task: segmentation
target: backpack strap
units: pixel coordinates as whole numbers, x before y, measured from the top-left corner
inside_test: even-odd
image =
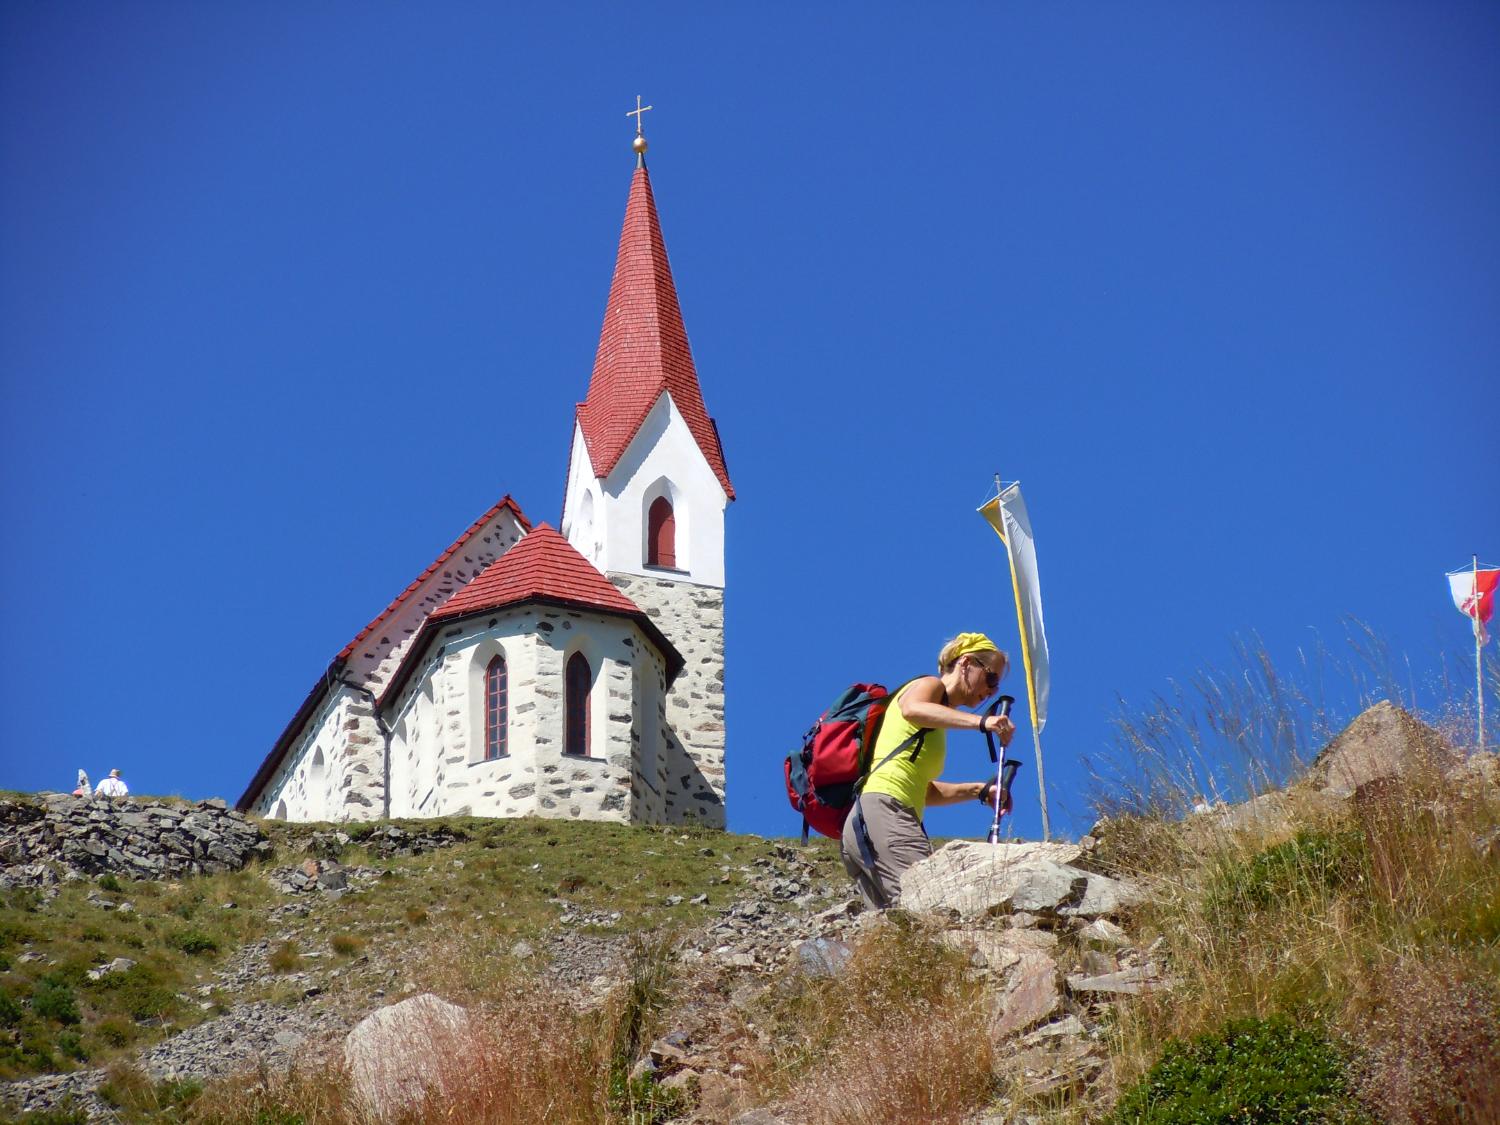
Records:
[[[923,747],[928,729],[919,729],[862,775],[855,787],[856,796],[861,793],[867,780],[877,771],[903,752],[911,750],[909,761],[915,762]],[[895,706],[896,697],[916,680],[912,679],[901,685],[891,696],[891,705]],[[946,706],[948,698],[947,688],[943,687],[941,702]]]

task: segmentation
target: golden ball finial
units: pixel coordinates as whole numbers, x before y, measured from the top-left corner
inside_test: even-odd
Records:
[[[634,152],[639,155],[643,155],[648,150],[648,144],[646,139],[643,134],[638,133],[631,144]]]

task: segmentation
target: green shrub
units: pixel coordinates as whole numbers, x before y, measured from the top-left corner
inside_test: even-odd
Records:
[[[20,1006],[8,991],[0,990],[0,1026],[9,1028],[18,1026],[23,1016],[23,1012]]]
[[[107,1007],[127,1013],[134,1020],[143,1021],[168,1015],[175,1011],[179,1003],[175,991],[163,983],[154,970],[144,964],[138,964],[125,971],[106,975],[97,983],[100,990],[111,994]]]
[[[1210,918],[1233,929],[1246,914],[1306,902],[1355,885],[1364,877],[1368,863],[1363,835],[1350,832],[1334,834],[1303,829],[1296,836],[1257,853],[1247,861],[1224,861],[1215,870],[1207,895],[1206,908]]]
[[[64,981],[50,975],[41,979],[34,985],[31,1001],[32,1012],[39,1018],[50,1019],[65,1025],[77,1024],[81,1020],[76,998],[71,987]]]
[[[190,929],[175,933],[168,938],[168,943],[185,954],[194,955],[217,952],[218,946],[217,940],[200,930]]]
[[[612,1112],[635,1125],[659,1125],[678,1120],[691,1108],[691,1099],[685,1091],[660,1085],[651,1074],[646,1075],[631,1081],[625,1071],[613,1066],[610,1074],[608,1101]]]
[[[118,1015],[110,1015],[99,1020],[93,1027],[93,1034],[106,1045],[113,1048],[123,1047],[136,1036],[136,1028],[132,1022]]]
[[[73,1098],[69,1097],[59,1106],[50,1110],[36,1111],[26,1114],[24,1119],[28,1125],[87,1125],[90,1119],[86,1110],[78,1106]]]
[[[113,873],[106,873],[98,879],[98,886],[103,890],[116,893],[122,891],[122,886],[117,876]]]
[[[1363,1120],[1351,1108],[1343,1060],[1321,1032],[1298,1027],[1280,1018],[1271,1020],[1241,1020],[1186,1042],[1172,1039],[1150,1071],[1118,1101],[1113,1121],[1120,1125],[1266,1125],[1356,1122]]]
[[[0,949],[29,944],[39,939],[39,934],[23,923],[12,920],[2,920],[0,924]]]
[[[56,1040],[58,1048],[65,1056],[80,1061],[87,1061],[89,1054],[83,1044],[81,1035],[78,1031],[70,1028],[64,1030],[59,1033]]]

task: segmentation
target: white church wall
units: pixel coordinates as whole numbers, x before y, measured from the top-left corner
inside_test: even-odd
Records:
[[[362,819],[363,806],[347,798],[363,775],[355,771],[368,757],[364,743],[350,744],[350,736],[361,729],[356,710],[360,699],[349,687],[336,687],[318,713],[309,718],[287,754],[283,764],[252,807],[254,814],[301,822]]]
[[[603,572],[643,575],[672,575],[699,585],[724,586],[724,513],[728,498],[668,392],[661,394],[610,475],[601,483],[594,475],[581,430],[576,424],[566,490],[561,531],[571,544]],[[677,565],[671,569],[646,566],[647,508],[659,494],[672,499],[675,520]]]
[[[725,786],[724,589],[665,578],[611,573],[608,578],[652,619],[683,656],[684,667],[663,699],[662,722],[664,820],[670,824],[690,819],[706,827],[725,828]]]
[[[632,789],[631,822],[639,824],[659,824],[667,822],[666,792],[669,779],[665,768],[668,758],[664,738],[667,727],[665,713],[665,669],[661,659],[653,658],[641,664],[633,685],[635,693],[634,708],[640,733],[636,759],[637,767]]]
[[[724,514],[728,498],[669,393],[662,393],[603,486],[607,501],[602,506],[604,548],[599,566],[607,573],[626,573],[647,576],[667,574],[700,585],[724,587]],[[670,569],[646,566],[647,510],[652,499],[665,493],[672,499],[676,526],[677,565]]]
[[[640,668],[660,695],[665,672],[660,656],[634,623],[607,615],[531,606],[456,625],[434,638],[418,670],[386,715],[391,728],[391,816],[520,816],[660,822],[667,811],[663,793],[668,749],[660,740],[649,755],[640,746],[644,731],[653,727],[659,741],[663,721],[643,722],[636,704]],[[565,753],[566,665],[573,653],[582,653],[591,667],[589,754],[581,757]],[[505,656],[508,685],[508,754],[495,759],[484,759],[485,670],[495,655]],[[654,763],[650,787],[645,786],[637,764],[644,759]],[[656,793],[655,805],[641,794]]]
[[[600,514],[603,506],[603,492],[592,467],[581,427],[575,422],[562,514],[559,526],[560,532],[577,551],[602,571],[605,545],[604,536],[605,528]]]

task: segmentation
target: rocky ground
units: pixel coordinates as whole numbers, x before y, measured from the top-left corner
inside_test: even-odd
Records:
[[[903,906],[938,940],[964,953],[972,975],[986,984],[995,1073],[1011,1094],[974,1125],[1021,1125],[1038,1097],[1107,1106],[1111,1098],[1106,1032],[1121,1001],[1174,983],[1159,943],[1139,940],[1130,931],[1133,912],[1154,890],[1104,875],[1100,842],[1088,836],[1078,844],[952,842],[906,874]],[[282,1068],[317,1051],[339,1052],[349,1032],[374,1012],[416,999],[408,945],[372,943],[357,956],[339,959],[317,952],[328,939],[311,940],[327,902],[367,893],[382,871],[338,862],[351,840],[344,832],[280,829],[280,855],[303,857],[261,870],[278,902],[269,913],[272,935],[233,951],[194,997],[211,1018],[137,1052],[132,1061],[148,1077],[206,1081],[256,1067]],[[637,1062],[636,1073],[697,1091],[696,1123],[797,1125],[795,1107],[755,1105],[736,1047],[755,1034],[756,1002],[789,973],[837,975],[864,931],[890,922],[862,910],[842,878],[832,878],[798,846],[774,844],[748,864],[723,864],[709,883],[734,886],[733,897],[676,940],[681,1000],[668,1014],[668,1029]],[[215,863],[214,842],[195,835],[223,823],[241,862],[268,851],[259,832],[212,803],[164,812],[152,806],[128,821],[98,817],[89,802],[47,802],[41,815],[0,802],[0,822],[14,831],[0,842],[6,880],[43,889],[60,876],[45,856],[48,847],[84,872],[155,869],[144,831],[167,836],[181,862]],[[551,898],[557,918],[538,936],[516,941],[507,952],[588,1009],[599,1004],[625,973],[632,936],[620,915],[581,893]],[[1315,793],[1332,800],[1408,768],[1414,757],[1398,716],[1377,708],[1361,719],[1371,731],[1363,738],[1335,744],[1311,773]],[[21,1112],[56,1108],[70,1098],[96,1121],[117,1119],[97,1093],[106,1071],[82,1069],[0,1086],[0,1101]],[[390,825],[362,835],[360,845],[377,858],[441,853],[468,838],[445,825],[418,831]],[[1273,794],[1237,807],[1207,807],[1198,814],[1204,824],[1271,816],[1286,798]],[[1492,790],[1496,772],[1491,754],[1464,763],[1462,775]],[[305,950],[294,968],[270,968],[279,944],[300,942]],[[696,854],[712,865],[723,853],[709,839]],[[262,996],[274,976],[277,998],[234,1003],[232,997]],[[1376,762],[1369,747],[1388,743],[1391,750]],[[708,897],[687,891],[688,901],[707,907]]]
[[[976,897],[972,883],[977,866],[992,874],[995,848],[952,843],[908,879],[924,912],[994,985],[995,1034],[1015,1043],[1016,1061],[1038,1090],[1088,1080],[1101,1061],[1094,1031],[1113,996],[1134,993],[1161,982],[1162,969],[1106,919],[1140,892],[1069,864],[1084,854],[1077,845],[1002,845],[1003,864],[1015,877]],[[639,1065],[667,1083],[698,1088],[701,1121],[724,1121],[745,1111],[746,1091],[740,1072],[715,1041],[726,1033],[742,1034],[757,997],[787,971],[837,973],[860,930],[879,921],[863,912],[844,886],[819,876],[800,848],[776,845],[769,854],[735,873],[743,878],[735,900],[680,941],[680,972],[694,982],[670,1027]],[[279,1069],[311,1049],[335,1050],[349,1030],[371,1011],[409,995],[399,950],[375,950],[337,966],[310,953],[296,971],[277,975],[287,1000],[236,1003],[207,1020],[137,1053],[133,1063],[150,1078],[209,1080],[262,1066]],[[268,962],[278,942],[296,940],[316,901],[359,893],[378,876],[375,871],[317,857],[337,852],[335,833],[308,835],[304,863],[267,868],[263,875],[285,900],[271,912],[277,935],[236,950],[197,992],[206,1011],[212,996],[237,996],[264,984],[271,974]],[[559,920],[545,937],[510,950],[586,1007],[598,1004],[621,977],[631,935],[608,933],[620,918],[559,897]],[[90,1068],[9,1083],[0,1090],[4,1103],[24,1113],[58,1108],[69,1100],[98,1122],[118,1119],[96,1092],[108,1077],[104,1069]],[[1086,973],[1064,978],[1055,959],[1059,930],[1087,929],[1112,951],[1091,958]],[[445,847],[462,837],[444,833],[427,840],[393,828],[381,831],[380,845],[408,854]],[[757,1120],[776,1120],[773,1110],[764,1108]]]

